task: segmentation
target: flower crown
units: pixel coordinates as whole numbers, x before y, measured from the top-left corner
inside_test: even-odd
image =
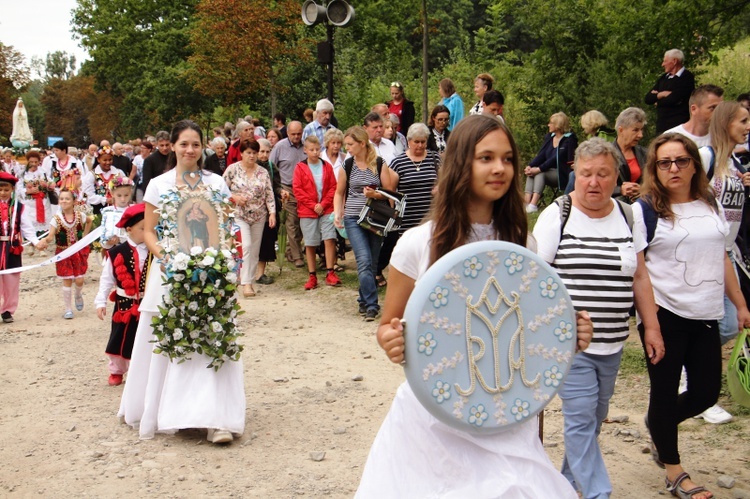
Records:
[[[103,155],[107,155],[114,156],[114,153],[111,147],[107,146],[102,146],[104,147],[99,148],[95,156],[97,158],[98,158]]]
[[[118,176],[111,180],[110,180],[108,188],[111,191],[119,187],[127,186],[132,187],[134,186],[134,182],[130,178],[123,176]]]

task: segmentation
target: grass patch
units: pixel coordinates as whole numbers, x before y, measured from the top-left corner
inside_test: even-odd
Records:
[[[647,370],[645,356],[639,343],[626,343],[623,349],[623,353],[620,366],[619,375],[624,377],[639,376],[647,376]]]

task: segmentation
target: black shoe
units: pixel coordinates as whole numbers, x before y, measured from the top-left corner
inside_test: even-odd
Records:
[[[10,323],[14,322],[14,320],[11,313],[8,311],[1,313],[2,321],[5,323]]]
[[[361,316],[365,316],[367,312],[367,308],[365,304],[359,304],[359,310],[358,308],[359,313]]]
[[[366,322],[370,322],[375,321],[378,312],[376,310],[372,309],[371,310],[367,310],[365,316],[365,320]]]
[[[274,278],[271,277],[264,274],[262,276],[258,278],[255,282],[259,284],[265,285],[269,285],[273,283],[274,283]]]

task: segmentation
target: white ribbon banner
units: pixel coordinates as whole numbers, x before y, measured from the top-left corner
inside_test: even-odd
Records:
[[[99,238],[103,230],[104,229],[100,226],[85,236],[73,245],[56,255],[42,262],[37,264],[4,270],[0,271],[0,275],[17,273],[26,271],[40,267],[47,266],[62,261],[83,249]]]

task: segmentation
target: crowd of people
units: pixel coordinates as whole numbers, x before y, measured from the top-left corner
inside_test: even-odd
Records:
[[[101,213],[101,244],[107,255],[95,306],[103,320],[109,294],[115,302],[108,353],[111,385],[119,385],[130,370],[119,414],[145,438],[186,428],[207,428],[210,442],[227,443],[244,430],[245,403],[241,361],[230,361],[218,370],[206,369],[197,358],[177,365],[153,353],[154,323],[161,304],[173,300],[160,282],[173,257],[162,242],[169,230],[157,213],[172,189],[210,189],[230,199],[242,252],[237,288],[246,299],[256,295],[256,285],[274,284],[266,265],[276,260],[278,231],[283,218],[287,241],[283,259],[309,273],[303,289],[316,289],[319,255],[328,286],[339,286],[340,261],[352,247],[359,285],[357,310],[367,322],[379,319],[378,341],[394,363],[404,359],[403,311],[412,289],[427,267],[452,249],[473,241],[497,239],[531,247],[556,269],[568,289],[578,315],[578,351],[560,392],[564,418],[565,456],[560,474],[551,466],[530,425],[481,441],[470,435],[457,435],[420,407],[407,384],[403,384],[370,452],[358,497],[438,495],[452,491],[492,490],[495,496],[609,498],[612,488],[597,438],[607,413],[634,307],[652,385],[645,423],[653,439],[652,458],[666,473],[666,489],[677,498],[708,499],[713,494],[693,482],[681,466],[677,443],[678,423],[694,415],[716,424],[733,418],[716,404],[721,384],[721,345],[736,336],[740,327],[750,327],[750,314],[735,270],[745,257],[736,241],[742,225],[750,178],[747,170],[750,94],[725,101],[722,88],[708,84],[697,87],[679,49],[664,53],[664,73],[643,100],[657,109],[656,137],[648,147],[641,146],[648,115],[635,105],[621,111],[612,130],[605,115],[594,109],[580,117],[586,138],[580,144],[564,111],[552,115],[539,153],[525,166],[503,115],[504,99],[488,73],[478,74],[473,85],[478,100],[464,119],[464,104],[450,78],[439,81],[441,99],[425,124],[416,121],[414,105],[399,82],[390,83],[390,101],[374,104],[361,123],[340,131],[331,101],[321,98],[301,122],[277,113],[269,130],[250,116],[214,129],[207,143],[196,124],[183,120],[173,128],[126,144],[103,142],[78,151],[59,140],[47,155],[31,149],[22,165],[6,150],[0,175],[1,270],[21,267],[19,248],[23,238],[41,252],[54,241],[58,255],[73,247],[57,264],[66,320],[84,308],[83,277],[87,271],[88,245],[80,245]],[[384,235],[361,223],[363,208],[399,192],[408,200],[399,228]],[[18,305],[18,273],[2,274],[2,321],[11,322]],[[545,188],[561,196],[543,209],[531,234],[527,216],[542,209]],[[462,456],[460,462],[442,457],[428,466],[415,465],[421,458],[448,450]],[[209,235],[191,232],[189,247],[206,250]],[[475,482],[455,483],[456,469],[470,470]],[[420,480],[394,479],[410,469],[420,469]],[[378,288],[388,287],[382,314]],[[516,480],[532,474],[546,479]],[[201,397],[188,398],[199,385]]]

